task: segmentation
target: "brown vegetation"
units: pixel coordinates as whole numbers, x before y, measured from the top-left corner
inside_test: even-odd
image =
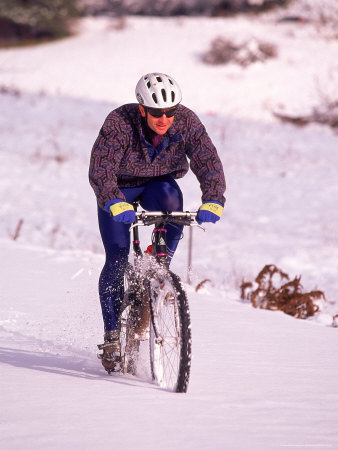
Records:
[[[241,286],[241,299],[250,301],[254,307],[271,310],[279,310],[285,313],[301,319],[305,319],[316,314],[319,310],[319,306],[315,303],[316,300],[325,299],[324,293],[319,290],[315,290],[305,293],[300,282],[301,277],[295,277],[293,281],[289,281],[289,276],[274,265],[266,265],[260,272],[255,280],[257,287],[254,288],[254,284],[250,282],[243,282]],[[276,278],[279,278],[279,287],[275,286]]]
[[[310,114],[294,114],[281,111],[273,111],[273,115],[282,121],[291,123],[298,126],[302,126],[306,125],[310,123],[318,123],[327,125],[333,128],[338,128],[338,101],[334,101],[330,102],[327,102],[319,107],[315,107]]]
[[[246,41],[240,43],[236,43],[227,38],[219,37],[212,41],[209,49],[202,57],[202,61],[208,64],[217,65],[221,64],[234,63],[244,67],[259,61],[262,62],[269,58],[273,58],[277,56],[277,49],[274,44],[257,40],[256,38],[252,38]]]

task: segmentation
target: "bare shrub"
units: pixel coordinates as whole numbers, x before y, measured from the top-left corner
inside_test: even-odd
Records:
[[[198,15],[211,16],[221,16],[243,12],[258,12],[287,4],[288,0],[214,0],[210,1],[200,0],[159,0],[155,1],[145,0],[78,0],[83,9],[86,14],[103,14],[130,15],[134,14],[139,15],[162,16],[194,16]]]
[[[274,116],[281,120],[281,121],[293,123],[295,125],[302,126],[306,125],[310,123],[318,123],[322,124],[327,125],[333,128],[338,128],[338,101],[329,101],[318,106],[313,107],[311,114],[294,114],[280,110],[273,111]]]
[[[71,19],[78,17],[80,12],[77,7],[75,0],[55,0],[52,2],[49,0],[41,0],[37,1],[29,0],[0,0],[0,45],[15,45],[21,43],[31,43],[64,37],[70,35],[70,29]]]
[[[212,41],[210,48],[202,57],[202,61],[206,63],[215,65],[219,64],[223,64],[233,61],[238,48],[231,42],[233,41],[223,38],[219,37]]]
[[[297,318],[304,319],[314,315],[319,311],[319,307],[315,302],[325,298],[324,293],[319,290],[315,290],[305,293],[300,282],[301,277],[295,277],[293,281],[289,281],[289,276],[274,265],[266,265],[260,272],[255,280],[257,288],[252,282],[242,282],[241,289],[241,299],[250,301],[253,306],[257,308],[282,311]],[[280,285],[276,287],[276,278]]]
[[[7,95],[15,97],[20,97],[21,93],[18,89],[4,85],[1,85],[0,88],[0,94],[5,95]]]
[[[243,67],[247,66],[258,61],[262,62],[270,58],[273,58],[277,56],[277,48],[274,44],[257,40],[255,37],[241,43],[235,43],[227,38],[219,37],[214,40],[211,43],[210,49],[202,56],[202,61],[208,64],[216,65],[221,64],[226,64],[232,62],[238,64]]]
[[[56,136],[51,136],[47,145],[41,149],[40,147],[36,148],[32,156],[32,160],[35,162],[40,162],[44,163],[55,162],[59,164],[63,164],[69,160],[68,156],[62,151]]]
[[[127,20],[125,16],[121,16],[121,17],[112,17],[108,28],[110,30],[117,31],[121,31],[126,29],[128,25],[127,24]]]
[[[303,114],[298,111],[294,113],[292,110],[285,105],[281,105],[273,109],[272,112],[281,121],[293,123],[294,125],[303,126],[312,123],[317,123],[330,126],[330,127],[338,130],[338,95],[337,91],[338,75],[337,68],[333,67],[326,73],[321,73],[320,78],[316,78],[315,81],[317,88],[317,95],[318,99],[316,103],[310,110]]]
[[[338,30],[338,2],[335,0],[322,0],[318,1],[310,0],[293,0],[288,8],[288,13],[294,16],[302,17],[303,21],[310,23],[315,27],[320,34],[329,38],[338,38],[337,28]]]

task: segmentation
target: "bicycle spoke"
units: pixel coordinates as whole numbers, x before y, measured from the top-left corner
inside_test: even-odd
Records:
[[[174,281],[171,275],[166,278],[165,282],[161,284],[155,279],[150,283],[152,312],[151,345],[152,368],[155,381],[162,387],[174,391],[185,392],[187,387],[190,365],[190,347],[191,343],[190,334],[190,318],[187,322],[189,327],[184,330],[181,322],[180,315],[188,314],[186,299],[184,291],[177,282],[174,287]]]

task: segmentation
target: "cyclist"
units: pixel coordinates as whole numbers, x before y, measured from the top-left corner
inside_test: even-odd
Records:
[[[89,176],[90,183],[97,197],[99,227],[106,255],[106,260],[99,279],[99,293],[104,325],[104,344],[98,347],[103,349],[102,363],[107,371],[116,370],[120,352],[119,343],[118,319],[124,292],[124,274],[127,265],[130,245],[130,236],[129,229],[135,218],[135,213],[132,204],[137,198],[146,211],[183,211],[183,200],[182,193],[175,179],[183,177],[189,169],[189,165],[199,181],[202,193],[202,204],[198,212],[197,219],[198,223],[219,221],[224,205],[225,180],[222,163],[212,142],[199,118],[189,109],[181,104],[182,95],[180,87],[172,77],[162,73],[150,73],[141,77],[137,84],[135,92],[138,103],[127,104],[117,108],[108,115],[93,146],[90,163]],[[182,232],[182,227],[167,224],[167,241],[169,258],[173,256]]]

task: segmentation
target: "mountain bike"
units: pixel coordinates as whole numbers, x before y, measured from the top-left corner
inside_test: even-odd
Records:
[[[149,339],[150,355],[150,365],[152,377],[155,383],[165,389],[176,392],[186,392],[189,380],[191,361],[191,325],[188,299],[178,276],[168,269],[168,255],[166,243],[166,230],[164,226],[168,223],[189,226],[197,225],[195,212],[137,212],[137,204],[134,204],[136,219],[131,228],[133,252],[132,262],[128,264],[125,276],[125,295],[121,309],[120,322],[120,331],[122,370],[123,373],[135,374],[136,372],[140,343]],[[149,226],[154,225],[152,233],[152,243],[144,254],[141,250],[139,232],[139,226]]]

